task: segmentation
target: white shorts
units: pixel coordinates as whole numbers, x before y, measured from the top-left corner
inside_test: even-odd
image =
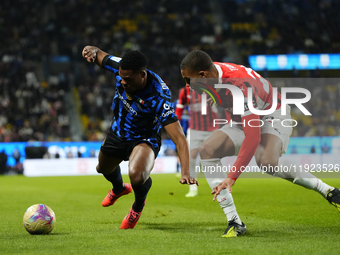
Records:
[[[199,146],[214,132],[210,131],[205,131],[190,129],[188,129],[187,134],[187,138],[189,145],[189,149],[191,150],[199,148]]]
[[[287,149],[289,142],[289,138],[293,130],[292,126],[295,124],[291,120],[290,107],[291,106],[287,105],[286,115],[281,115],[281,109],[276,110],[276,111],[269,115],[266,115],[262,118],[263,124],[261,127],[261,134],[271,134],[276,136],[280,138],[282,142],[282,148],[281,155],[285,153]],[[235,154],[233,155],[238,155],[241,146],[244,140],[245,136],[242,128],[242,124],[234,124],[228,123],[219,130],[227,134],[229,138],[233,141],[235,149]],[[251,125],[259,125],[254,123]],[[282,125],[282,120],[283,122],[284,125]]]

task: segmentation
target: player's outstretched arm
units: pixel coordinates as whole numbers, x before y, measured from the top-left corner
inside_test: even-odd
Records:
[[[261,138],[261,132],[260,127],[254,127],[249,125],[249,122],[254,119],[259,119],[258,115],[252,114],[241,118],[244,123],[248,123],[243,128],[245,134],[245,138],[242,144],[236,161],[233,166],[233,171],[229,172],[228,177],[218,185],[213,188],[212,195],[214,193],[213,202],[223,189],[228,189],[229,193],[233,190],[231,188],[235,183],[236,179],[239,177],[242,172],[242,168],[248,165],[256,150],[260,142]]]
[[[82,56],[89,62],[94,62],[98,65],[100,66],[102,65],[102,61],[106,55],[108,55],[109,54],[105,52],[98,48],[99,47],[93,46],[85,46],[82,52]]]
[[[177,149],[179,158],[181,165],[181,170],[182,178],[180,179],[180,183],[183,184],[194,184],[199,185],[196,179],[190,176],[189,161],[189,153],[188,144],[182,128],[178,120],[176,122],[169,124],[164,127],[171,139],[175,144]]]

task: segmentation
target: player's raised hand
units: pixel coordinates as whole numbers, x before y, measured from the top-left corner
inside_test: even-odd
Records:
[[[96,58],[97,58],[97,54],[99,49],[97,47],[93,46],[85,46],[82,52],[83,59],[84,58],[89,62],[95,62]]]
[[[235,182],[236,181],[230,178],[226,178],[226,179],[216,186],[214,187],[212,192],[211,193],[211,194],[215,194],[213,198],[213,201],[215,201],[217,196],[218,196],[223,189],[228,189],[228,190],[230,194],[232,190],[231,188],[234,184]]]
[[[182,176],[179,182],[182,184],[196,184],[198,187],[199,185],[198,181],[194,178],[188,175],[182,175]]]

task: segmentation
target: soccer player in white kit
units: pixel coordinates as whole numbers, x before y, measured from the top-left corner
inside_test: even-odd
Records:
[[[285,116],[281,114],[280,95],[277,91],[277,103],[274,113],[267,115],[256,115],[251,112],[247,103],[248,88],[252,88],[252,107],[258,110],[269,110],[273,105],[273,89],[270,83],[250,68],[230,63],[213,62],[208,54],[199,50],[193,50],[183,59],[180,66],[182,76],[189,87],[191,78],[211,78],[220,79],[222,83],[228,83],[238,87],[242,91],[244,98],[244,115],[233,115],[233,97],[231,91],[227,89],[218,92],[221,98],[221,106],[230,112],[228,119],[240,124],[232,125],[232,121],[213,133],[199,148],[202,168],[221,167],[221,157],[237,155],[237,159],[233,166],[231,171],[222,178],[206,178],[214,195],[213,200],[217,199],[228,220],[228,226],[222,237],[233,237],[246,233],[246,227],[237,213],[231,193],[231,188],[254,155],[257,165],[263,170],[272,169],[279,166],[289,166],[289,170],[294,163],[280,157],[286,151],[292,131],[292,127],[282,125],[280,120],[291,119],[289,106],[287,105]],[[340,190],[330,186],[308,172],[290,171],[265,171],[271,175],[282,178],[306,188],[314,190],[319,193],[340,211]],[[264,123],[260,127],[259,123]]]

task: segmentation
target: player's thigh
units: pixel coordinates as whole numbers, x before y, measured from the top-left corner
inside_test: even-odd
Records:
[[[287,104],[286,109],[286,115],[281,115],[281,109],[274,111],[274,113],[264,116],[263,119],[264,124],[261,128],[261,135],[268,134],[275,136],[281,140],[281,144],[282,144],[280,156],[286,152],[288,147],[290,134],[291,136],[293,129],[293,128],[291,120],[290,108]]]
[[[100,150],[98,157],[98,164],[96,167],[97,172],[99,173],[108,174],[112,173],[115,168],[122,162],[122,159],[117,158],[109,157],[105,155]]]
[[[194,160],[197,156],[199,151],[199,146],[212,135],[213,132],[209,131],[203,131],[199,130],[189,129],[188,132],[187,138],[189,146],[190,153],[190,157]]]
[[[226,132],[221,131],[221,129],[216,131],[215,130],[211,136],[200,145],[199,149],[199,153],[202,159],[217,158],[221,158],[227,156],[231,156],[235,154],[235,146],[233,141],[230,136]],[[244,138],[244,133],[243,136]]]
[[[278,165],[278,160],[282,153],[282,149],[283,145],[281,139],[277,136],[276,136],[272,134],[266,133],[261,135],[261,141],[255,153],[255,159],[258,165],[261,166],[274,166]]]
[[[192,159],[196,159],[196,158],[198,154],[198,150],[199,152],[198,148],[194,149],[191,149],[190,152],[190,156]]]
[[[187,140],[189,145],[189,149],[191,150],[198,149],[200,145],[211,136],[213,132],[207,131],[203,131],[199,130],[189,129],[187,135]]]
[[[279,157],[286,152],[289,142],[289,138],[292,132],[291,124],[289,120],[291,119],[290,111],[290,107],[287,105],[286,115],[281,115],[281,110],[277,110],[273,113],[264,117],[263,120],[264,124],[261,128],[261,141],[259,146],[255,154],[255,158],[258,165],[266,165],[277,166]]]
[[[144,180],[146,180],[150,173],[153,168],[155,159],[155,154],[150,145],[146,143],[140,143],[134,147],[130,155],[129,160],[129,174],[130,178],[133,177],[137,178],[137,179],[141,178]]]

